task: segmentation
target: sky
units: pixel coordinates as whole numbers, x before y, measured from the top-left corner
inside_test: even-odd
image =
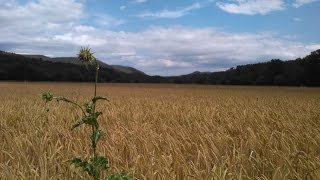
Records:
[[[89,46],[97,58],[108,64],[114,64],[134,67],[150,75],[178,75],[191,73],[195,71],[207,71],[211,72],[225,70],[238,65],[268,61],[272,59],[290,60],[306,56],[312,51],[320,49],[320,0],[62,0],[0,0],[0,50],[24,54],[40,54],[52,57],[71,56],[76,56],[81,46]]]

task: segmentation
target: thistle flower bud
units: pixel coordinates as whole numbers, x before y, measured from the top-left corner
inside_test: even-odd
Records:
[[[90,48],[86,47],[81,47],[80,51],[78,55],[78,59],[84,63],[87,64],[91,64],[93,63],[95,59],[93,55],[93,53],[91,53]]]
[[[53,93],[49,92],[43,92],[42,95],[42,99],[46,101],[47,102],[52,101],[53,97]]]

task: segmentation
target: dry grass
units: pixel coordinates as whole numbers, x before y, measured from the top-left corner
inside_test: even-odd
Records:
[[[137,179],[308,179],[320,179],[320,89],[316,88],[241,87],[178,85],[112,84],[103,84],[98,87],[99,95],[107,95],[112,99],[111,103],[103,103],[99,105],[104,114],[100,120],[102,126],[109,134],[100,141],[98,152],[109,157],[111,162],[112,171],[126,170]],[[89,129],[83,127],[70,132],[70,128],[78,116],[75,108],[70,105],[62,103],[50,103],[45,108],[39,94],[45,90],[50,90],[58,94],[67,96],[82,102],[92,94],[92,84],[34,83],[0,83],[0,179],[88,179],[86,175],[77,169],[71,167],[64,161],[77,156],[89,155],[88,139]],[[49,112],[45,113],[46,108],[50,108]]]

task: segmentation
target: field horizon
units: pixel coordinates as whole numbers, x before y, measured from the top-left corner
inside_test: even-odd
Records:
[[[102,138],[97,151],[109,158],[112,172],[126,171],[136,179],[315,179],[320,178],[320,88],[302,87],[196,85],[192,84],[144,84],[98,83],[98,94],[109,97],[111,102],[99,103],[99,109],[103,114],[100,120],[101,126],[108,134]],[[93,83],[27,82],[0,82],[0,138],[2,139],[0,155],[0,179],[89,179],[86,175],[77,169],[71,167],[66,161],[74,157],[90,154],[88,129],[84,127],[71,131],[70,129],[80,115],[74,106],[62,102],[45,104],[41,99],[41,93],[48,90],[82,103],[91,97]]]

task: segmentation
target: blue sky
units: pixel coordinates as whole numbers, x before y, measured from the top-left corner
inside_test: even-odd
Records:
[[[17,53],[32,54],[43,54],[49,56],[75,56],[81,46],[90,46],[98,58],[109,64],[117,64],[131,66],[143,71],[151,75],[176,75],[190,73],[194,71],[215,71],[224,70],[237,65],[266,61],[274,58],[287,59],[293,59],[307,55],[312,51],[320,48],[320,20],[320,0],[173,0],[169,1],[159,0],[41,0],[0,0],[0,49]]]

